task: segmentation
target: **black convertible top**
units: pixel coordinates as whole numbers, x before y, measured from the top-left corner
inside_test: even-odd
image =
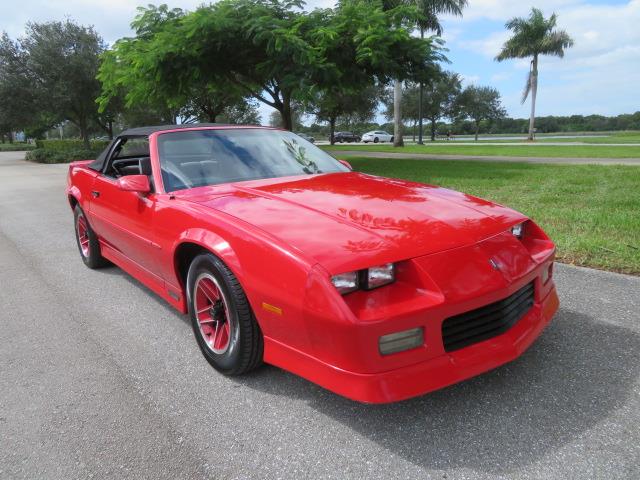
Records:
[[[203,127],[226,126],[229,124],[207,123],[196,123],[192,124],[168,125],[149,126],[133,128],[125,130],[118,135],[109,143],[105,149],[88,167],[99,172],[103,167],[114,144],[119,138],[127,138],[146,137],[156,132],[169,130],[194,128]]]
[[[193,124],[167,125],[139,127],[128,129],[119,134],[119,137],[136,137],[147,136],[155,132],[178,129],[193,128],[204,127],[227,126],[227,124],[211,123],[195,123]]]

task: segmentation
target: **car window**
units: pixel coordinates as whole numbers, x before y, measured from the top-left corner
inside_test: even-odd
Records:
[[[149,144],[148,137],[142,137],[138,138],[129,138],[116,153],[115,158],[117,159],[122,158],[145,157],[149,157]]]
[[[215,129],[163,133],[158,136],[158,149],[163,181],[167,192],[194,187],[267,178],[349,171],[346,167],[332,157],[309,142],[290,132],[262,129]]]

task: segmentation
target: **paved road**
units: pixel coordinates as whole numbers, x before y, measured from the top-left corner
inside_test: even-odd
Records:
[[[334,150],[328,152],[339,158],[358,157],[401,159],[430,160],[455,160],[478,161],[514,162],[556,164],[594,164],[609,165],[616,164],[640,166],[640,158],[565,158],[543,157],[520,157],[498,156],[445,155],[441,154],[419,154],[388,152],[379,152],[364,150]]]
[[[640,279],[559,265],[556,274],[563,305],[553,324],[521,359],[486,375],[418,399],[387,406],[365,406],[340,398],[306,381],[275,368],[265,367],[244,378],[228,379],[216,374],[201,357],[186,319],[115,267],[94,272],[82,266],[72,234],[72,218],[63,194],[66,166],[25,164],[18,155],[0,154],[0,478],[66,479],[105,478],[293,478],[493,479],[497,478],[566,479],[625,479],[640,478]]]

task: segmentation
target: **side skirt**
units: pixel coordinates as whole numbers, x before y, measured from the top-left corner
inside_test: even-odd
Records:
[[[100,240],[101,252],[104,257],[116,265],[124,271],[147,287],[163,299],[173,307],[182,313],[187,313],[187,310],[184,296],[176,292],[168,287],[163,279],[145,269],[125,256],[103,241]]]

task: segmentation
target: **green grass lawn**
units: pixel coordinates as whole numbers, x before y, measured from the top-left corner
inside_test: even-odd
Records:
[[[610,146],[612,147],[585,145],[545,145],[540,143],[531,145],[484,145],[479,141],[478,143],[449,145],[441,143],[418,145],[409,145],[400,148],[396,148],[389,144],[363,145],[338,145],[322,147],[329,151],[335,152],[344,151],[362,151],[365,156],[367,151],[402,153],[417,153],[447,155],[498,156],[531,157],[557,157],[566,158],[570,157],[583,158],[640,158],[640,146]]]
[[[356,158],[350,157],[349,161],[357,171],[439,185],[479,196],[511,207],[529,216],[545,229],[558,246],[558,259],[566,263],[640,275],[640,168],[633,166],[563,165],[492,162],[438,161],[417,162],[413,160]]]
[[[611,134],[606,136],[598,137],[563,138],[555,138],[557,139],[540,137],[535,141],[540,142],[577,142],[591,144],[615,144],[636,143],[640,143],[640,132],[635,131],[631,132],[620,132]]]

